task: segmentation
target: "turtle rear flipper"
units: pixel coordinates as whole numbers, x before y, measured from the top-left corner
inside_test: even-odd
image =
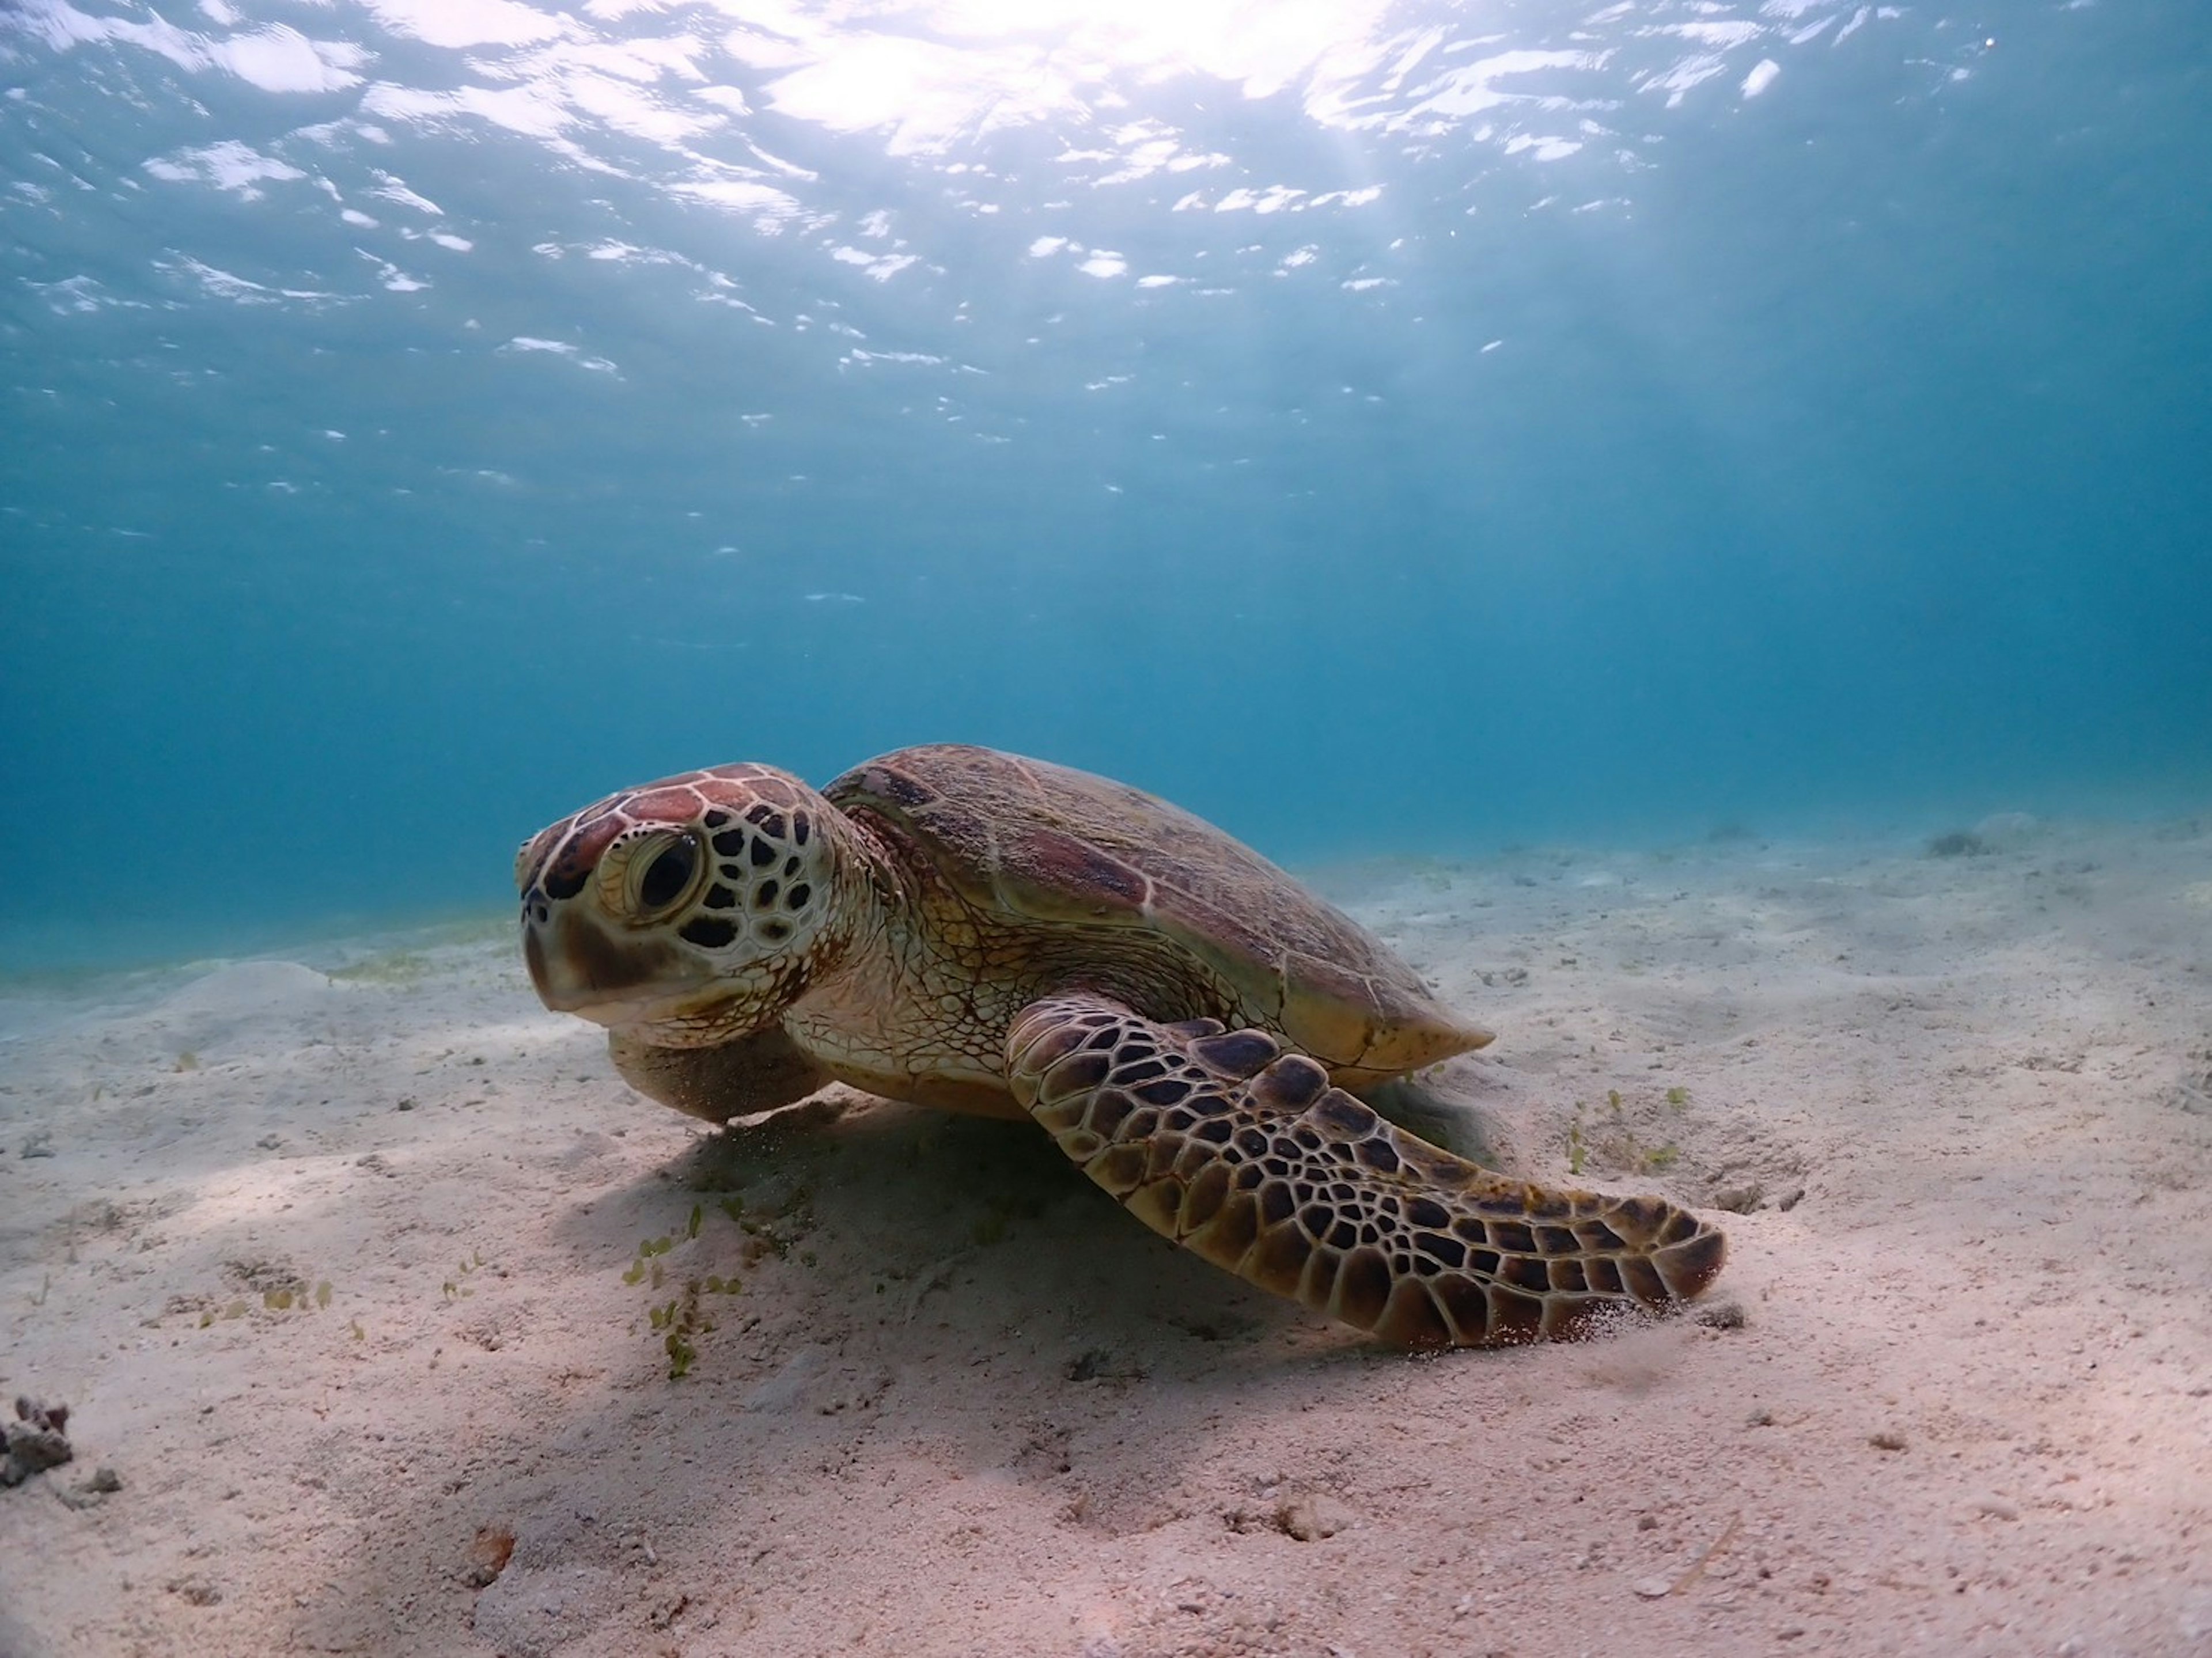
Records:
[[[1498,1175],[1400,1130],[1330,1081],[1322,1066],[1262,1032],[1158,1023],[1103,997],[1079,993],[1048,997],[1024,1009],[1006,1036],[1007,1077],[1014,1096],[1091,1177],[1154,1230],[1248,1281],[1407,1347],[1489,1345],[1583,1334],[1612,1309],[1667,1308],[1699,1294],[1721,1268],[1725,1242],[1719,1230],[1663,1199],[1551,1190]]]

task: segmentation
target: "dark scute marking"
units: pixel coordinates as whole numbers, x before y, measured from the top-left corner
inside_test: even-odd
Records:
[[[729,814],[720,808],[711,808],[704,813],[702,820],[704,826],[710,830],[720,829],[731,821]]]
[[[1256,1030],[1242,1030],[1196,1039],[1189,1046],[1193,1054],[1209,1067],[1239,1079],[1253,1076],[1279,1054],[1279,1047],[1273,1039]]]
[[[1551,1282],[1547,1263],[1533,1256],[1516,1255],[1506,1257],[1497,1276],[1500,1282],[1540,1295],[1550,1289]]]
[[[774,904],[779,894],[780,889],[778,882],[772,878],[763,882],[754,889],[751,897],[752,905],[757,908],[767,908]]]
[[[1541,1334],[1545,1305],[1541,1299],[1502,1285],[1493,1290],[1490,1297],[1494,1320],[1492,1338],[1501,1342],[1534,1340]]]
[[[1690,1241],[1667,1249],[1662,1258],[1662,1271],[1677,1295],[1686,1298],[1700,1293],[1722,1268],[1726,1254],[1726,1236],[1717,1229],[1709,1229]]]
[[[1298,1212],[1298,1223],[1310,1236],[1318,1240],[1325,1237],[1332,1227],[1334,1218],[1334,1212],[1329,1206],[1304,1199],[1304,1206]]]
[[[1167,1110],[1164,1121],[1165,1128],[1178,1134],[1187,1134],[1197,1121],[1196,1114],[1180,1107]],[[1140,1098],[1152,1099],[1142,1090],[1133,1090]],[[1173,1103],[1154,1100],[1153,1103]]]
[[[1176,1105],[1186,1098],[1191,1090],[1191,1084],[1177,1078],[1167,1077],[1140,1084],[1131,1090],[1137,1096],[1152,1103],[1164,1106]]]
[[[1305,1264],[1313,1248],[1308,1239],[1296,1227],[1279,1226],[1261,1232],[1248,1272],[1253,1281],[1277,1293],[1291,1296],[1297,1295]]]
[[[1565,1194],[1540,1191],[1534,1193],[1528,1206],[1528,1214],[1534,1219],[1553,1221],[1566,1218],[1572,1214],[1572,1203]]]
[[[1551,1263],[1552,1288],[1559,1291],[1586,1292],[1590,1287],[1584,1272],[1583,1260],[1574,1258],[1558,1260]]]
[[[778,849],[766,840],[756,840],[750,843],[749,856],[750,862],[757,869],[763,869],[775,863],[779,856]]]
[[[1449,1224],[1451,1216],[1444,1206],[1432,1199],[1425,1197],[1416,1197],[1407,1206],[1406,1218],[1413,1225],[1429,1229],[1442,1229]]]
[[[1257,1163],[1248,1163],[1238,1167],[1236,1176],[1236,1183],[1239,1190],[1250,1191],[1258,1188],[1267,1178],[1267,1171]]]
[[[1396,1172],[1401,1166],[1400,1159],[1388,1141],[1378,1136],[1358,1141],[1354,1150],[1358,1160],[1366,1167],[1386,1174]]]
[[[1092,1176],[1109,1190],[1120,1193],[1135,1187],[1144,1177],[1148,1159],[1146,1147],[1142,1145],[1120,1144],[1109,1147],[1095,1158],[1091,1165]]]
[[[1256,1127],[1247,1126],[1237,1130],[1235,1136],[1235,1143],[1239,1151],[1250,1157],[1263,1157],[1270,1148],[1267,1134]]]
[[[707,948],[720,948],[728,945],[737,937],[737,929],[730,920],[718,917],[699,917],[688,922],[679,929],[679,936],[694,944]]]
[[[1524,1224],[1517,1220],[1498,1219],[1491,1222],[1490,1242],[1500,1250],[1525,1254],[1535,1254],[1536,1245],[1531,1230]]]
[[[1608,1256],[1593,1256],[1584,1259],[1583,1266],[1587,1287],[1594,1293],[1616,1297],[1626,1293],[1615,1259]]]
[[[1411,1349],[1429,1349],[1449,1345],[1453,1336],[1442,1312],[1421,1280],[1407,1278],[1398,1280],[1389,1297],[1383,1317],[1376,1324],[1376,1333]]]
[[[583,890],[589,874],[589,865],[572,863],[563,858],[545,872],[542,884],[547,896],[557,901],[572,898]]]
[[[1416,1245],[1449,1266],[1458,1268],[1465,1265],[1467,1255],[1466,1245],[1446,1234],[1431,1231],[1416,1233],[1414,1239]]]
[[[1215,1264],[1235,1268],[1259,1235],[1259,1219],[1256,1206],[1243,1193],[1241,1180],[1227,1195],[1223,1206],[1205,1227],[1201,1235],[1186,1240],[1189,1246]]]
[[[1547,1256],[1571,1255],[1579,1252],[1580,1243],[1574,1233],[1565,1228],[1553,1225],[1540,1225],[1532,1229],[1539,1251]]]
[[[709,888],[702,901],[704,907],[712,909],[727,909],[734,907],[737,902],[736,895],[729,889],[717,884]]]
[[[1659,1232],[1659,1240],[1663,1245],[1680,1242],[1695,1235],[1699,1228],[1699,1224],[1692,1215],[1677,1209],[1668,1218]]]
[[[1583,1245],[1591,1251],[1618,1251],[1626,1248],[1625,1240],[1601,1220],[1588,1220],[1578,1224],[1577,1235]]]
[[[1494,1278],[1498,1275],[1501,1263],[1500,1257],[1494,1252],[1485,1248],[1476,1248],[1469,1250],[1467,1266],[1468,1271],[1486,1278]]]
[[[1350,1218],[1340,1218],[1328,1229],[1327,1242],[1333,1248],[1340,1251],[1348,1251],[1356,1247],[1360,1241],[1358,1227]]]
[[[897,805],[910,808],[921,806],[938,798],[933,792],[905,774],[885,768],[871,768],[860,780],[860,789]]]
[[[726,862],[718,865],[719,873],[726,878],[735,881],[742,881],[747,878],[747,871],[740,863]]]
[[[1087,842],[1052,829],[1038,829],[1012,841],[1005,847],[1006,861],[1037,884],[1051,890],[1086,898],[1102,908],[1127,911],[1139,908],[1144,902],[1148,884],[1143,875]]]
[[[1310,1112],[1312,1119],[1346,1138],[1358,1138],[1372,1133],[1380,1121],[1376,1113],[1352,1096],[1341,1090],[1333,1090],[1323,1096]]]
[[[1230,1171],[1217,1163],[1207,1165],[1190,1181],[1184,1193],[1179,1216],[1180,1230],[1185,1232],[1195,1230],[1213,1218],[1231,1196]]]
[[[1255,1094],[1266,1102],[1285,1109],[1301,1109],[1322,1094],[1328,1085],[1328,1072],[1320,1064],[1304,1055],[1285,1055],[1266,1067],[1254,1083]]]
[[[1127,1096],[1111,1090],[1100,1092],[1093,1099],[1086,1113],[1085,1121],[1094,1133],[1109,1139],[1113,1139],[1134,1107]]]
[[[1064,1059],[1050,1066],[1044,1078],[1051,1096],[1056,1098],[1095,1088],[1105,1079],[1110,1067],[1109,1056],[1085,1050]]]
[[[1169,1067],[1156,1057],[1139,1061],[1125,1067],[1117,1077],[1117,1081],[1125,1084],[1131,1084],[1167,1074]]]
[[[1370,1330],[1382,1316],[1389,1296],[1393,1278],[1388,1263],[1379,1250],[1364,1247],[1347,1254],[1340,1268],[1336,1288],[1336,1315],[1355,1327]]]
[[[789,936],[790,929],[787,924],[779,920],[769,921],[761,927],[762,935],[770,942],[781,943]]]
[[[787,880],[799,872],[802,860],[794,854],[786,859],[781,873]]]
[[[1638,1301],[1651,1305],[1662,1304],[1673,1298],[1656,1267],[1646,1256],[1628,1255],[1620,1258],[1620,1264],[1625,1287]]]
[[[767,835],[781,840],[787,833],[787,823],[783,814],[763,803],[757,805],[746,813],[747,821],[759,828]]]
[[[1272,1227],[1289,1218],[1295,1207],[1294,1197],[1289,1187],[1278,1180],[1268,1183],[1261,1188],[1259,1198],[1259,1206],[1262,1224]]]
[[[1489,1335],[1491,1302],[1484,1286],[1475,1279],[1455,1274],[1438,1278],[1430,1287],[1431,1294],[1438,1300],[1461,1341],[1472,1344],[1486,1340]]]
[[[1646,1196],[1622,1199],[1612,1212],[1625,1222],[1632,1233],[1649,1236],[1656,1232],[1664,1220],[1669,1207],[1663,1200]]]
[[[1193,1038],[1218,1034],[1226,1029],[1220,1021],[1210,1018],[1195,1018],[1166,1025],[1163,1029],[1171,1035],[1185,1038]]]
[[[1199,1123],[1193,1132],[1197,1139],[1213,1145],[1224,1145],[1231,1139],[1234,1125],[1226,1116],[1217,1116]]]
[[[1109,1145],[1091,1160],[1091,1177],[1119,1198],[1126,1198],[1144,1179],[1144,1148],[1139,1145]]]
[[[1272,1176],[1278,1179],[1288,1179],[1291,1165],[1291,1160],[1279,1156],[1269,1156],[1261,1159],[1260,1165]]]
[[[712,844],[716,853],[726,857],[735,858],[743,855],[748,839],[742,829],[731,829],[726,832],[714,835],[712,839]]]
[[[805,811],[794,811],[792,819],[792,838],[796,845],[802,847],[807,844],[811,830],[811,820]]]
[[[1122,1033],[1115,1025],[1103,1024],[1092,1032],[1084,1045],[1089,1048],[1102,1050],[1112,1049],[1119,1045]]]

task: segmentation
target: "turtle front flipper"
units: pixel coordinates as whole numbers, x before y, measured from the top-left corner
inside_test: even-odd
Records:
[[[1585,1334],[1609,1309],[1668,1308],[1700,1293],[1721,1268],[1725,1242],[1719,1230],[1663,1199],[1551,1190],[1500,1176],[1404,1133],[1330,1081],[1322,1066],[1258,1029],[1225,1030],[1212,1020],[1162,1025],[1103,997],[1074,993],[1031,1003],[1013,1022],[1005,1046],[1011,1091],[1087,1175],[1158,1232],[1254,1284],[1408,1348],[1488,1345]]]

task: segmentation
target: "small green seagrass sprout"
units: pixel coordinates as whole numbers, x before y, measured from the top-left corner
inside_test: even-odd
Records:
[[[690,1372],[699,1355],[694,1338],[712,1332],[715,1323],[702,1309],[702,1297],[739,1294],[743,1285],[736,1275],[711,1274],[685,1279],[680,1296],[647,1306],[649,1332],[659,1338],[668,1363],[670,1380],[680,1380]],[[632,1260],[621,1276],[627,1285],[644,1284],[657,1293],[666,1282],[668,1264],[661,1259],[679,1246],[696,1243],[703,1231],[706,1212],[703,1205],[694,1204],[680,1235],[657,1235],[640,1239]],[[723,1199],[718,1206],[750,1235],[753,1224],[741,1220],[742,1206],[735,1198]]]
[[[445,1297],[448,1301],[471,1297],[475,1291],[459,1281],[486,1264],[478,1248],[471,1258],[459,1260],[457,1278],[445,1280],[442,1288]]]
[[[1677,1085],[1668,1087],[1664,1096],[1667,1104],[1679,1112],[1686,1108],[1689,1102],[1689,1091],[1686,1087]]]

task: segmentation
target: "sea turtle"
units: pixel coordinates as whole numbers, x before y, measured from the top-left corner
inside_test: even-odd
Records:
[[[790,773],[749,762],[693,771],[617,793],[541,831],[518,855],[523,954],[541,999],[606,1027],[617,1068],[641,1093],[716,1123],[793,1102],[831,1080],[932,1107],[1036,1121],[1081,1169],[1153,1230],[1250,1282],[1407,1347],[1486,1345],[1580,1333],[1608,1309],[1667,1306],[1699,1293],[1723,1264],[1722,1233],[1663,1199],[1548,1189],[1489,1172],[1383,1120],[1358,1094],[1492,1038],[1444,1006],[1380,939],[1212,825],[1137,788],[1058,765],[975,747],[933,744],[869,760],[817,792]]]

